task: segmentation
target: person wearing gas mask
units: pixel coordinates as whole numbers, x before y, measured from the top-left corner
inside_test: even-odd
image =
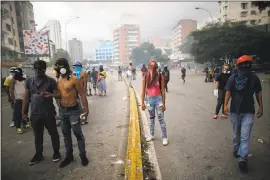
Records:
[[[10,102],[12,111],[12,121],[10,125],[10,127],[14,127],[15,126],[14,111],[14,103],[11,98],[10,95],[10,91],[9,93],[10,88],[10,84],[14,76],[16,69],[16,67],[11,67],[9,71],[10,73],[11,74],[7,77],[6,78],[4,81],[4,88],[8,96],[8,101]]]
[[[257,118],[260,118],[263,114],[262,89],[261,85],[260,80],[256,75],[251,72],[251,66],[253,61],[252,56],[243,55],[237,59],[236,65],[238,69],[237,73],[231,76],[228,81],[225,88],[226,92],[224,106],[224,113],[228,114],[229,110],[228,103],[231,97],[230,112],[229,117],[232,123],[233,129],[233,146],[234,150],[233,153],[238,162],[238,165],[241,171],[246,172],[248,171],[247,160],[249,148],[249,143],[251,135],[251,131],[254,119],[255,113],[254,99],[253,96],[255,93],[258,105],[257,114]]]
[[[89,112],[87,99],[86,97],[86,93],[83,87],[81,81],[77,77],[73,75],[69,65],[68,60],[64,58],[61,58],[56,61],[55,65],[55,69],[60,76],[57,82],[60,93],[60,98],[58,103],[59,105],[59,117],[61,121],[61,127],[64,138],[65,149],[66,151],[66,156],[64,160],[60,163],[60,168],[64,167],[71,163],[74,160],[72,144],[72,139],[71,128],[77,140],[77,142],[82,166],[88,166],[88,160],[86,156],[85,143],[85,138],[83,134],[80,122],[87,117]],[[78,101],[79,95],[83,106],[82,109]],[[82,113],[81,108],[83,111]]]
[[[30,128],[30,124],[28,120],[28,118],[23,120],[21,112],[22,112],[22,101],[24,93],[25,76],[24,78],[23,76],[23,72],[21,68],[16,68],[14,77],[10,83],[10,88],[9,93],[10,91],[10,96],[14,104],[14,118],[17,131],[18,134],[22,134],[23,132],[21,125],[23,122],[24,128]]]
[[[26,79],[24,92],[22,114],[23,119],[27,117],[26,113],[30,98],[31,98],[31,107],[30,118],[32,127],[34,132],[35,140],[35,146],[36,152],[32,159],[30,160],[29,164],[33,165],[43,160],[44,159],[43,154],[43,138],[44,128],[45,126],[51,137],[52,144],[54,153],[52,158],[53,162],[58,162],[61,158],[60,151],[59,153],[60,147],[59,135],[58,133],[56,123],[54,116],[54,111],[53,98],[59,98],[60,94],[57,88],[57,84],[55,80],[45,74],[46,70],[46,62],[41,60],[36,60],[34,63],[35,76]]]
[[[216,88],[218,91],[217,106],[216,104],[215,116],[214,114],[213,119],[217,119],[221,108],[222,106],[222,113],[221,117],[223,118],[227,118],[227,116],[228,115],[224,114],[224,105],[225,93],[226,93],[225,89],[224,89],[228,80],[231,75],[231,73],[228,65],[223,65],[223,69],[221,73],[217,76],[216,81]]]

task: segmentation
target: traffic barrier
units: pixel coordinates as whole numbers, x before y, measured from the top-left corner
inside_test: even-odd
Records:
[[[129,124],[128,141],[126,158],[125,169],[125,179],[128,180],[141,180],[143,179],[142,160],[141,148],[140,129],[139,123],[138,110],[137,103],[134,89],[131,87],[129,87],[129,83],[127,81],[126,77],[123,77],[124,80],[126,84],[129,88],[130,102],[130,115]]]

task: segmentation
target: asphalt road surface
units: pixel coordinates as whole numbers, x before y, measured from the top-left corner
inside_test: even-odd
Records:
[[[169,93],[166,94],[166,105],[167,109],[165,113],[165,120],[167,124],[167,128],[169,143],[166,147],[162,145],[162,142],[159,123],[156,121],[155,131],[156,130],[154,143],[156,151],[157,157],[163,180],[237,180],[241,179],[246,180],[270,180],[270,137],[270,82],[266,81],[266,76],[262,76],[263,95],[264,105],[264,116],[260,119],[255,119],[252,131],[249,162],[249,173],[245,175],[240,173],[235,159],[232,153],[232,126],[230,121],[222,119],[214,120],[212,118],[215,109],[216,99],[213,95],[214,83],[204,83],[204,75],[195,75],[191,72],[187,72],[186,82],[184,85],[181,79],[181,73],[179,69],[171,71],[171,79],[169,83]],[[137,78],[133,83],[136,90],[141,94],[141,76],[139,70]],[[258,139],[263,139],[263,143],[258,142]]]
[[[59,170],[59,163],[52,163],[52,156],[53,152],[50,138],[46,129],[44,132],[44,161],[30,167],[28,164],[35,152],[34,145],[34,137],[32,129],[28,130],[23,134],[16,134],[16,128],[10,128],[9,125],[11,121],[11,109],[6,96],[2,97],[2,105],[1,109],[2,121],[1,123],[2,127],[1,139],[2,143],[1,161],[2,165],[1,170],[3,180],[16,180],[20,179],[35,180],[94,180],[111,180],[116,170],[116,165],[125,161],[125,148],[126,132],[128,128],[127,108],[128,98],[128,91],[123,81],[119,82],[111,76],[108,76],[107,85],[108,92],[106,97],[93,96],[88,98],[89,104],[89,124],[82,127],[86,142],[86,149],[89,160],[89,166],[83,167],[80,163],[80,161],[76,138],[73,135],[73,144],[75,160],[69,165]],[[65,153],[63,135],[59,126],[58,130],[60,137],[60,150],[63,160]],[[116,178],[121,180],[121,177]]]

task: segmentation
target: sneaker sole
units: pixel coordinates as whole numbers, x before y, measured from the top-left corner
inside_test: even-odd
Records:
[[[61,158],[57,158],[59,159],[54,159],[51,161],[56,162],[57,162],[61,160]]]
[[[45,159],[43,158],[39,161],[33,162],[29,162],[29,165],[33,165],[38,163],[42,161],[43,160]]]

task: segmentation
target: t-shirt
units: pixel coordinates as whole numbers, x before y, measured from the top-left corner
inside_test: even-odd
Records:
[[[10,84],[13,78],[13,75],[9,75],[5,80],[4,82],[4,86],[10,86]]]
[[[14,89],[15,100],[16,99],[23,99],[24,93],[24,87],[25,81],[21,81],[15,80]]]
[[[38,87],[38,85],[36,77],[29,77],[25,82],[25,89],[28,89],[30,94],[31,102],[31,114],[44,115],[52,115],[54,110],[53,99],[52,97],[43,97],[39,94],[42,92],[46,92],[45,91],[52,93],[53,93],[54,90],[57,90],[57,83],[53,78],[46,76],[46,77]]]
[[[165,71],[165,69],[162,73],[162,74],[164,77],[165,81],[169,81],[170,77],[170,72],[169,71]]]
[[[182,68],[181,71],[183,75],[186,75],[186,69],[184,68]]]
[[[216,79],[217,82],[218,80],[219,84],[218,89],[220,90],[224,90],[225,87],[228,80],[231,75],[232,74],[226,74],[228,73],[224,74],[226,73],[221,73],[221,75],[220,73]]]
[[[254,93],[258,93],[262,91],[261,83],[258,77],[254,74],[250,74],[248,80],[246,87],[242,90],[240,91],[235,88],[235,76],[237,75],[233,75],[229,78],[227,83],[225,89],[226,90],[231,92],[231,101],[230,112],[235,113],[250,113],[255,114],[254,97],[253,98]]]

